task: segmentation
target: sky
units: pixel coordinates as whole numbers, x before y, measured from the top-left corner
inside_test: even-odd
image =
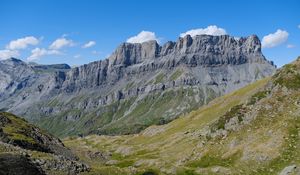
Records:
[[[256,34],[262,42],[263,52],[266,58],[273,61],[279,67],[292,61],[300,55],[300,0],[294,0],[253,0],[249,1],[233,0],[212,0],[208,1],[194,0],[126,0],[25,0],[0,0],[0,60],[15,57],[28,62],[35,62],[41,64],[49,64],[66,63],[72,66],[82,65],[97,60],[105,59],[123,42],[137,43],[155,39],[161,44],[169,40],[175,41],[181,36],[188,34],[192,35],[203,34],[220,35],[227,34],[238,38]]]

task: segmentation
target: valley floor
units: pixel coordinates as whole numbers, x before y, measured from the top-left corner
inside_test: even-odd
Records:
[[[80,159],[91,166],[91,171],[86,174],[280,174],[300,174],[300,107],[299,103],[300,92],[278,87],[268,90],[271,80],[266,78],[237,91],[214,100],[207,105],[175,120],[169,124],[149,127],[140,134],[119,136],[101,136],[93,135],[81,138],[67,138],[63,142],[74,151]]]

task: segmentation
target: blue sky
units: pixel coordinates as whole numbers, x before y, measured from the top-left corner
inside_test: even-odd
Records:
[[[206,28],[210,26],[217,26],[217,30],[224,29],[227,34],[238,37],[254,34],[258,35],[261,40],[266,36],[263,52],[266,57],[280,66],[290,62],[300,54],[300,1],[284,0],[270,1],[266,0],[238,1],[230,0],[226,1],[216,0],[209,1],[185,0],[180,1],[162,0],[143,1],[133,0],[129,1],[121,0],[111,0],[103,1],[89,0],[85,1],[80,0],[0,0],[0,56],[14,55],[25,61],[31,60],[41,64],[66,63],[73,65],[79,65],[102,59],[111,54],[118,45],[129,38],[137,35],[142,31],[148,31],[163,43],[169,40],[177,40],[180,34],[193,29]],[[87,42],[90,47],[82,48]]]

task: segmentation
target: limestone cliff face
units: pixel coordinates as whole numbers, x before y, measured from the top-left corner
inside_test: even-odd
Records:
[[[54,121],[63,123],[61,130],[56,134],[65,135],[91,132],[93,130],[99,130],[103,133],[114,134],[136,132],[148,125],[171,120],[181,114],[206,103],[215,97],[219,96],[237,89],[264,77],[272,75],[275,70],[273,63],[266,60],[261,51],[261,45],[257,36],[253,35],[246,38],[237,39],[227,35],[219,36],[201,35],[193,37],[188,35],[174,42],[170,41],[161,46],[155,41],[150,41],[142,43],[124,43],[119,46],[112,55],[105,59],[70,69],[64,66],[52,66],[50,71],[45,71],[36,66],[28,65],[23,62],[20,66],[26,72],[17,78],[11,77],[12,72],[22,70],[18,68],[10,68],[10,72],[0,72],[0,74],[11,78],[2,78],[0,89],[0,108],[26,116],[37,121],[43,116],[47,122]],[[12,60],[0,61],[0,67],[4,65]],[[163,111],[163,105],[152,105],[166,100]],[[18,88],[8,84],[20,84],[25,84]],[[174,97],[178,97],[183,94],[181,99],[169,98],[168,94]],[[159,101],[151,102],[149,96]],[[53,129],[49,125],[45,124],[44,128]],[[125,126],[130,129],[123,132]],[[77,127],[85,128],[79,131]],[[31,83],[22,83],[26,80]],[[146,103],[146,107],[141,105]],[[139,114],[139,110],[144,111]]]
[[[66,80],[64,83],[65,88],[72,91],[74,88],[99,86],[107,84],[113,84],[124,77],[135,76],[142,73],[143,74],[161,69],[171,69],[178,66],[195,67],[210,67],[234,65],[240,65],[248,63],[253,63],[270,64],[270,70],[274,69],[271,63],[265,59],[261,52],[261,45],[259,39],[255,35],[237,40],[227,35],[219,36],[200,35],[193,38],[188,35],[183,38],[179,38],[177,42],[168,42],[162,46],[159,46],[156,41],[151,41],[138,44],[124,43],[120,45],[112,55],[106,60],[95,62],[75,68],[67,73]]]

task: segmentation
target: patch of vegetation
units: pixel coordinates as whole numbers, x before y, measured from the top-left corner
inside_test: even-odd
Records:
[[[173,81],[177,79],[182,75],[183,71],[179,69],[178,69],[170,76],[170,80],[172,80]]]
[[[221,95],[219,94],[217,94],[214,90],[210,88],[206,88],[206,95],[207,93],[206,102],[207,103],[211,101],[217,97]]]
[[[176,173],[180,175],[198,175],[198,173],[194,173],[196,172],[192,169],[184,168],[182,168],[178,170],[177,171]]]
[[[47,140],[51,140],[54,138],[46,132],[33,125],[29,123],[24,119],[16,116],[12,114],[5,112],[0,112],[0,131],[1,139],[3,142],[11,144],[15,146],[18,146],[25,149],[46,152],[52,152],[52,151],[48,144]]]
[[[91,171],[87,172],[83,172],[79,174],[84,175],[118,175],[129,174],[125,172],[125,171],[118,167],[112,166],[102,166],[98,167],[96,166],[92,168]]]
[[[8,134],[8,136],[11,140],[16,141],[22,141],[27,142],[33,144],[35,144],[36,143],[34,139],[30,137],[27,136],[26,129],[22,128],[18,128],[14,126],[7,126],[3,128],[4,133]]]
[[[158,175],[159,174],[157,170],[156,170],[151,169],[147,170],[143,172],[136,174],[137,175]]]
[[[60,102],[58,102],[60,101],[56,99],[52,99],[48,104],[48,106],[58,106]]]
[[[300,151],[298,147],[300,146],[300,139],[299,135],[300,131],[300,120],[298,117],[297,119],[289,121],[289,123],[287,127],[288,131],[288,135],[285,139],[286,141],[279,157],[276,158],[267,164],[267,166],[264,166],[258,169],[258,173],[256,174],[262,174],[271,175],[275,173],[273,172],[280,172],[284,167],[289,166],[296,163],[300,163]],[[272,169],[272,171],[269,170]]]
[[[106,133],[115,134],[126,134],[137,133],[149,126],[155,124],[165,124],[171,121],[177,117],[184,112],[188,112],[202,105],[203,101],[196,102],[193,96],[196,94],[189,88],[185,89],[181,88],[176,90],[169,90],[162,92],[153,93],[144,98],[139,101],[133,110],[124,117],[117,121],[111,123],[107,125],[100,129],[100,134],[108,134]],[[183,105],[186,103],[190,104],[188,108],[183,108]],[[184,109],[178,109],[179,107]]]
[[[238,105],[237,105],[233,107],[227,112],[222,116],[215,122],[211,125],[211,129],[214,131],[221,129],[225,129],[225,125],[230,119],[234,117],[238,117],[239,121],[242,121],[242,118],[244,114],[243,110],[245,110],[245,106],[244,108],[242,104]]]
[[[281,70],[275,74],[273,78],[274,78],[274,83],[277,84],[284,86],[290,89],[299,89],[300,87],[300,73],[298,72],[299,68],[297,65],[298,64],[286,64]]]
[[[9,122],[2,127],[3,132],[5,133],[10,140],[15,141],[19,141],[26,142],[32,144],[36,144],[35,140],[29,135],[33,130],[33,126],[23,119],[15,116],[15,115],[5,112],[0,112],[1,117],[3,117],[7,118],[10,122]]]
[[[162,83],[164,79],[165,75],[162,73],[158,74],[155,78],[155,80],[154,84]]]
[[[275,83],[278,84],[279,84],[291,89],[299,89],[300,87],[300,74],[295,74],[297,75],[289,75],[286,77],[280,77],[277,79],[276,79]]]
[[[104,126],[124,116],[125,113],[134,102],[136,98],[134,97],[127,100],[122,100],[99,108],[89,112],[88,114],[83,111],[76,109],[67,110],[58,115],[51,117],[43,118],[38,121],[39,126],[43,128],[47,128],[50,132],[59,137],[72,136],[83,134],[88,134],[92,131]],[[76,120],[66,120],[66,116],[74,116]]]
[[[125,91],[126,91],[130,89],[134,86],[134,82],[130,82],[126,84]]]
[[[122,168],[132,166],[134,162],[133,160],[124,160],[119,162],[114,166],[116,166]]]
[[[47,160],[45,159],[49,160],[53,159],[53,155],[49,153],[42,152],[36,151],[32,151],[30,152],[31,154],[32,159],[33,158]]]
[[[120,119],[118,118],[124,117],[126,111],[129,110],[130,106],[133,104],[136,99],[136,97],[132,97],[134,98],[131,98],[127,100],[125,100],[119,103],[118,105],[118,109],[115,113],[113,118],[115,119],[113,120]]]
[[[247,104],[248,105],[252,105],[264,98],[267,97],[268,94],[270,94],[270,91],[266,91],[267,90],[263,91],[260,91],[256,93],[252,96],[251,97]]]
[[[237,152],[231,156],[227,158],[224,158],[218,157],[212,154],[208,154],[204,155],[201,159],[189,162],[187,165],[188,167],[192,167],[197,168],[197,167],[204,168],[215,166],[217,166],[230,167],[234,165],[235,161],[239,159],[241,157],[242,153],[241,152]]]
[[[119,153],[113,153],[111,158],[114,160],[122,160],[125,158]]]

